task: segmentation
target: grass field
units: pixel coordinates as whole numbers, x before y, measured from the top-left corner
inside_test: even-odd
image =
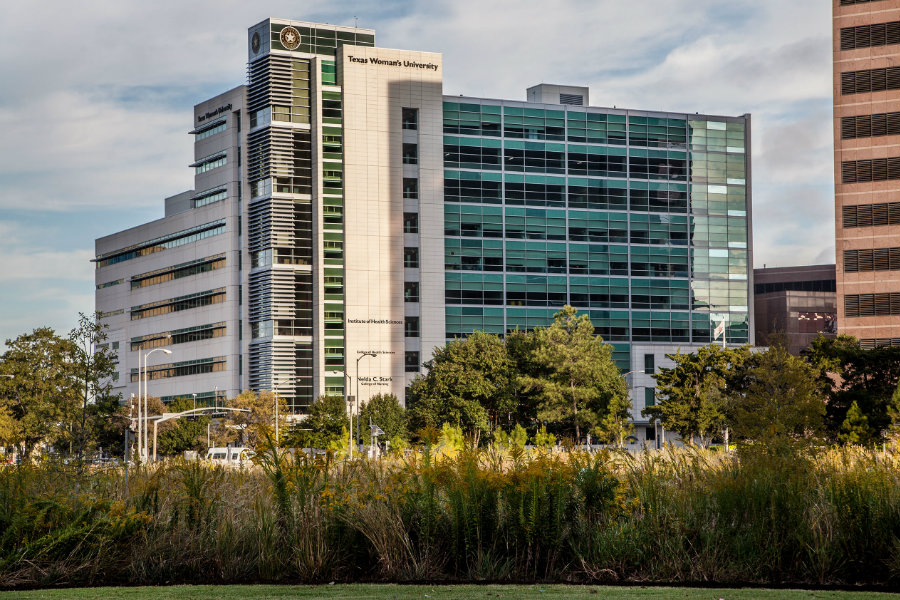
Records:
[[[810,600],[814,599],[831,600],[883,600],[889,598],[900,598],[900,594],[865,592],[792,590],[641,587],[570,586],[564,585],[451,585],[447,586],[357,584],[351,585],[293,586],[192,586],[87,588],[6,592],[0,593],[0,598],[31,600],[45,599],[52,600],[72,599],[111,600],[210,600],[226,599],[269,600],[292,598],[321,598],[327,600],[409,600],[417,599],[450,600],[501,598],[528,600],[566,600],[593,599],[632,600],[718,599],[729,600]]]

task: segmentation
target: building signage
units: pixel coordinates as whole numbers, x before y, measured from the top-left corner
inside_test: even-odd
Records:
[[[348,55],[348,58],[351,63],[355,63],[382,66],[402,67],[424,69],[437,71],[440,65],[433,63],[424,63],[408,60],[386,60],[375,57],[357,57]]]
[[[216,109],[197,116],[197,121],[202,122],[205,120],[215,117],[221,114],[229,112],[232,108],[232,104],[229,103]]]
[[[348,319],[348,324],[365,324],[388,325],[403,325],[403,321],[399,320],[381,319]]]
[[[357,378],[361,386],[381,386],[388,387],[392,381],[392,377],[388,376],[387,377],[383,376],[361,376]]]

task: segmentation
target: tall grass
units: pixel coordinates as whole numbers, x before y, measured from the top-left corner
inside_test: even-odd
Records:
[[[844,448],[823,451],[814,456],[738,455],[691,449],[668,449],[632,455],[618,452],[580,453],[492,449],[440,455],[428,448],[401,459],[350,462],[285,453],[273,448],[260,454],[258,466],[241,470],[177,461],[131,470],[127,484],[122,472],[113,470],[79,473],[51,464],[22,466],[0,470],[0,583],[3,587],[117,583],[329,581],[340,580],[403,581],[607,581],[790,584],[895,585],[900,578],[900,462],[896,454]]]

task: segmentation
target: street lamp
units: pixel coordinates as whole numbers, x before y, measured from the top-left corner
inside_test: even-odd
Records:
[[[144,397],[144,420],[142,429],[143,441],[142,450],[143,454],[148,456],[141,456],[145,461],[149,458],[148,454],[148,432],[147,421],[149,418],[149,410],[148,406],[149,396],[148,392],[149,380],[149,376],[147,366],[148,357],[155,352],[160,351],[168,355],[172,355],[172,351],[164,348],[157,348],[149,351],[143,355]],[[139,423],[141,422],[139,418]]]
[[[357,420],[356,431],[356,439],[359,440],[359,424],[360,420],[359,401],[359,363],[362,358],[367,357],[377,357],[376,353],[368,352],[363,352],[356,360],[356,388],[355,399]],[[351,424],[351,430],[352,428],[352,422]]]

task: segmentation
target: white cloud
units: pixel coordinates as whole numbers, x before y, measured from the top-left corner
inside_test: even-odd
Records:
[[[161,0],[139,3],[108,0],[3,2],[0,8],[0,209],[18,222],[0,222],[0,283],[17,293],[0,293],[0,332],[23,331],[50,321],[65,329],[74,325],[76,312],[92,310],[93,274],[87,261],[93,239],[78,240],[72,253],[41,247],[41,240],[55,239],[76,213],[102,225],[113,211],[134,210],[136,225],[151,209],[162,213],[162,197],[191,187],[191,105],[245,81],[246,28],[269,16],[352,24],[375,28],[379,46],[442,51],[445,65],[445,93],[524,99],[526,87],[542,82],[590,85],[592,104],[678,111],[753,115],[754,227],[756,265],[819,262],[833,255],[830,4],[819,0],[662,0],[635,2],[616,0],[499,1],[463,0],[297,2],[272,0],[263,7],[238,0]]]

